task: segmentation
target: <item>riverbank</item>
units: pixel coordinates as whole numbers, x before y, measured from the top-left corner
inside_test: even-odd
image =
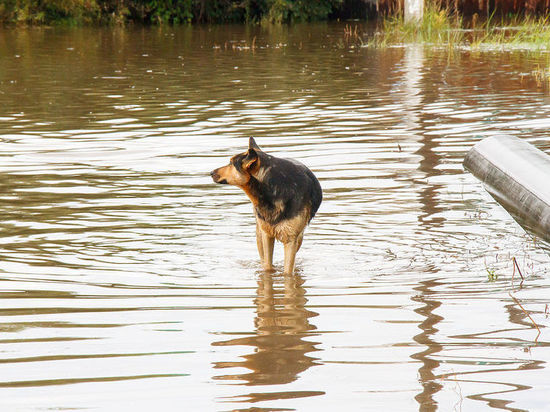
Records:
[[[274,24],[320,21],[370,20],[391,21],[401,19],[403,12],[403,0],[41,0],[3,0],[0,4],[0,25],[66,25],[71,26],[94,25],[125,25],[134,24],[157,25],[172,25],[202,23],[215,24],[225,23]],[[506,17],[520,22],[540,16],[547,16],[550,12],[550,5],[544,0],[530,0],[526,2],[515,2],[503,0],[497,3],[468,0],[425,0],[425,8],[428,13],[435,10],[439,14],[455,16],[456,21],[464,19],[475,21]]]
[[[356,35],[355,37],[362,45],[383,46],[406,43],[424,43],[457,47],[465,46],[475,48],[487,46],[510,46],[522,48],[547,49],[550,44],[550,35],[549,16],[515,16],[506,18],[502,17],[498,18],[491,17],[487,19],[481,20],[476,17],[466,19],[448,10],[437,7],[432,4],[426,8],[423,18],[420,22],[406,23],[401,15],[385,17],[379,22],[377,31],[371,37],[360,39]]]
[[[344,43],[366,46],[383,47],[391,45],[409,43],[421,43],[462,47],[509,46],[523,48],[547,49],[550,44],[549,10],[539,7],[531,7],[521,11],[503,3],[498,10],[477,3],[476,8],[466,1],[449,3],[444,1],[426,2],[423,19],[419,22],[405,23],[400,3],[380,0],[377,5],[361,0],[266,0],[262,2],[222,0],[48,0],[37,2],[30,0],[5,0],[0,6],[0,24],[11,26],[87,26],[174,25],[230,23],[260,25],[339,20],[348,17],[361,17],[350,20],[342,34]],[[516,14],[510,13],[504,15],[505,10],[515,10]]]
[[[33,24],[82,25],[113,24],[120,25],[136,23],[145,24],[233,23],[285,23],[324,20],[343,17],[367,17],[361,12],[352,12],[356,3],[364,5],[365,10],[372,7],[360,0],[302,0],[298,1],[282,0],[246,1],[223,0],[49,0],[38,2],[31,0],[5,0],[0,6],[0,22],[10,24]]]

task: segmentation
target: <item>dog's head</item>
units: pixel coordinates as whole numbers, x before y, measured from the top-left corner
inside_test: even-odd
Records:
[[[252,137],[249,138],[249,149],[245,152],[235,155],[230,159],[230,163],[227,165],[214,170],[210,174],[215,183],[224,184],[228,184],[243,187],[248,183],[251,177],[259,171],[261,161],[260,157],[261,150]]]

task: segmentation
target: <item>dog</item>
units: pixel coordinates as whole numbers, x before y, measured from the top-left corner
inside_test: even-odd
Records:
[[[256,221],[256,233],[257,247],[263,267],[266,271],[274,271],[272,262],[275,239],[284,244],[284,274],[293,275],[296,255],[301,246],[305,229],[317,212],[322,201],[322,191],[320,183],[313,173],[304,165],[296,160],[279,158],[265,153],[256,143],[254,138],[250,137],[248,151],[232,156],[228,165],[213,170],[210,174],[215,183],[233,185],[241,188],[252,202]]]

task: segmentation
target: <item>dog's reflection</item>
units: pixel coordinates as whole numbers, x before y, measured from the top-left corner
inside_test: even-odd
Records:
[[[310,318],[319,315],[305,308],[307,301],[305,296],[306,292],[303,286],[303,280],[299,275],[277,277],[267,274],[262,274],[258,280],[257,296],[254,301],[257,312],[255,319],[255,332],[253,336],[228,340],[214,343],[215,346],[242,345],[254,347],[254,351],[250,354],[243,356],[243,361],[229,362],[219,362],[214,365],[215,368],[227,368],[244,367],[251,371],[243,374],[217,376],[213,379],[224,380],[241,380],[247,385],[285,384],[296,380],[299,374],[316,364],[316,359],[306,354],[318,350],[314,347],[319,343],[305,340],[317,328],[309,322]]]

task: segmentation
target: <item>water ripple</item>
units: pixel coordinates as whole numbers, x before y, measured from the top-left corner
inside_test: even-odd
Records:
[[[534,64],[545,64],[545,57],[516,52],[494,53],[413,48],[351,49],[339,42],[343,26],[301,25],[275,28],[218,27],[42,30],[2,30],[20,58],[2,58],[0,133],[0,256],[1,404],[7,408],[126,408],[130,405],[167,410],[183,401],[197,410],[251,407],[310,410],[341,407],[378,410],[382,404],[394,410],[420,408],[449,410],[459,403],[465,411],[482,407],[535,410],[546,403],[547,323],[549,257],[484,191],[481,185],[461,168],[462,157],[481,137],[504,131],[515,133],[547,151],[548,90],[526,75]],[[245,149],[250,135],[270,154],[300,159],[316,173],[324,189],[324,201],[305,238],[295,278],[264,275],[258,262],[251,205],[238,188],[213,185],[208,171],[227,163],[230,156]],[[511,290],[544,331],[536,344],[533,325],[508,294]],[[527,279],[518,290],[518,274],[512,283],[512,257],[516,257]],[[276,268],[282,268],[282,250],[276,249]],[[240,49],[222,46],[238,38]],[[246,46],[255,37],[258,49]]]

